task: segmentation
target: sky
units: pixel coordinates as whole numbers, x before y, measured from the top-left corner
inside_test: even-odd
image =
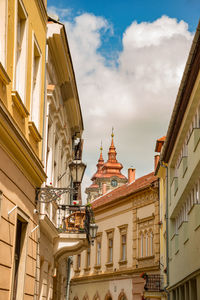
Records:
[[[125,176],[129,167],[136,167],[136,178],[153,171],[156,140],[166,134],[172,111],[192,41],[200,16],[200,1],[194,0],[170,0],[166,1],[148,0],[106,0],[97,1],[83,0],[48,0],[48,11],[51,16],[58,16],[60,21],[65,24],[72,59],[77,83],[84,124],[84,147],[83,160],[87,165],[86,171],[83,182],[83,192],[91,183],[90,179],[95,172],[97,161],[99,157],[101,141],[103,146],[103,157],[106,162],[111,139],[112,126],[114,128],[114,141],[116,148],[118,161],[124,165],[122,172]]]

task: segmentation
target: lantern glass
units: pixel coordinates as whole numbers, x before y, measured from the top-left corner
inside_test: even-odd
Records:
[[[86,167],[86,165],[80,160],[76,160],[72,161],[69,165],[69,167],[71,172],[72,178],[74,183],[81,183]]]
[[[92,224],[94,223],[90,224],[90,235],[91,239],[95,239],[96,237],[97,231],[98,229],[98,225],[96,224]]]

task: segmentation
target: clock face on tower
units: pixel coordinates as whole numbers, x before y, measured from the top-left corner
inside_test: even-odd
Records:
[[[113,179],[111,182],[111,186],[114,187],[116,187],[118,184],[117,180]]]

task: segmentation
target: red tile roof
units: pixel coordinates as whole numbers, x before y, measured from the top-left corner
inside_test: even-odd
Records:
[[[93,202],[92,203],[92,208],[95,209],[105,205],[113,201],[115,201],[115,202],[120,199],[130,195],[142,189],[147,187],[152,183],[158,179],[156,178],[158,177],[154,176],[154,172],[153,172],[139,178],[134,182],[130,184],[125,184],[120,187],[117,188],[98,198]]]

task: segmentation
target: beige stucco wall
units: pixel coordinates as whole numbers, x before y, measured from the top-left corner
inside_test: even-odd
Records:
[[[33,215],[34,205],[34,198],[35,192],[34,188],[4,151],[0,147],[0,158],[1,156],[0,165],[0,189],[3,193],[1,209],[0,228],[0,275],[0,299],[10,299],[12,287],[13,266],[16,230],[17,214],[19,214],[27,220],[27,227],[24,245],[26,249],[24,259],[23,269],[20,270],[21,286],[24,293],[24,299],[34,295],[36,264],[37,234],[37,229],[32,233],[30,232],[34,229],[38,222],[37,215]],[[8,212],[17,205],[17,207],[8,217]]]
[[[77,269],[78,256],[73,256],[73,264],[71,285],[70,292],[70,300],[78,299],[82,300],[84,296],[94,300],[97,293],[101,300],[106,298],[108,291],[112,298],[118,300],[120,293],[124,292],[128,300],[132,299],[137,300],[141,299],[143,292],[145,280],[139,277],[142,272],[146,271],[152,274],[156,274],[159,269],[159,208],[157,184],[155,186],[130,196],[120,201],[113,202],[112,205],[105,206],[94,211],[95,215],[95,220],[99,227],[97,239],[91,249],[91,263],[89,269],[87,266],[87,250],[81,254],[81,264],[80,269]],[[153,249],[153,255],[141,257],[139,255],[138,234],[140,230],[148,231],[149,229],[152,230],[154,236]],[[121,245],[120,234],[120,228],[126,228],[127,232],[127,262],[120,264],[120,249]],[[108,233],[112,231],[113,241],[113,264],[107,264],[108,260]],[[100,266],[96,266],[97,241],[101,236],[101,262]]]

